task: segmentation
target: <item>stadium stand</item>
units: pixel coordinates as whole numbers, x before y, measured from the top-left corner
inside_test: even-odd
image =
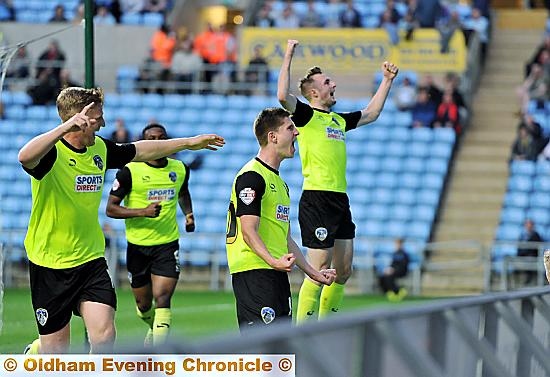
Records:
[[[359,237],[367,239],[358,243],[357,252],[360,256],[356,262],[358,267],[371,268],[373,259],[376,266],[381,267],[388,257],[385,247],[396,237],[404,237],[412,252],[412,269],[419,267],[423,260],[424,246],[429,240],[438,209],[455,143],[455,132],[450,129],[410,129],[404,124],[391,121],[403,114],[395,109],[390,100],[386,115],[387,120],[348,134],[348,182],[350,199]],[[106,94],[106,119],[120,118],[124,119],[132,135],[138,135],[144,119],[166,121],[171,136],[185,136],[214,130],[227,138],[227,146],[215,153],[205,153],[202,168],[191,172],[190,188],[197,221],[196,234],[182,234],[182,261],[197,266],[207,266],[215,257],[225,263],[223,241],[225,230],[227,203],[232,179],[241,166],[257,152],[257,143],[249,129],[256,115],[263,107],[276,105],[272,97],[256,97],[187,95],[117,94]],[[26,100],[13,100],[23,95],[10,92],[6,106],[6,119],[0,121],[0,132],[11,136],[17,125],[18,135],[15,142],[0,139],[0,152],[8,157],[6,168],[2,170],[2,176],[8,184],[4,186],[0,208],[4,216],[4,242],[19,248],[16,255],[22,256],[22,243],[10,241],[5,234],[25,228],[30,210],[30,184],[27,176],[23,174],[17,160],[17,149],[29,138],[55,125],[57,121],[56,108],[22,105]],[[297,157],[282,164],[281,175],[289,183],[293,209],[291,218],[292,224],[297,224],[297,210],[302,181],[300,161]],[[120,250],[125,250],[124,222],[107,219],[103,216],[106,200],[115,172],[109,172],[106,178],[104,197],[100,211],[102,221],[108,221],[119,236],[116,242]],[[368,99],[358,101],[345,99],[338,106],[350,109],[359,102],[366,103]],[[99,133],[107,138],[112,131],[108,126]],[[299,239],[299,227],[294,225],[295,238]],[[203,112],[206,104],[213,107],[213,111]],[[125,257],[121,251],[120,260],[123,264]]]

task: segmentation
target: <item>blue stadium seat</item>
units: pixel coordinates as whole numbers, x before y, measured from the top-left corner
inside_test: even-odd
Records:
[[[424,241],[428,241],[430,236],[431,230],[431,223],[419,221],[412,221],[407,228],[406,238],[411,238],[420,240]]]
[[[394,204],[390,209],[389,213],[391,219],[402,222],[406,222],[417,219],[416,213],[413,214],[412,206],[400,204]],[[400,235],[403,236],[403,234]]]
[[[439,174],[429,173],[425,173],[423,177],[423,187],[426,188],[432,189],[436,191],[441,191],[443,186],[444,181],[442,176]]]
[[[363,149],[363,150],[365,154],[375,156],[383,156],[385,153],[385,143],[384,143],[372,140],[374,141],[368,141],[362,145]]]
[[[413,140],[415,140],[406,146],[406,147],[408,151],[408,155],[414,157],[422,158],[426,158],[428,155],[429,151],[431,147],[431,144],[421,141],[417,141],[415,132],[414,134],[413,132]]]
[[[393,204],[396,198],[395,197],[394,191],[390,189],[381,188],[377,188],[373,190],[372,191],[372,202],[387,205]]]
[[[141,23],[145,26],[148,26],[157,28],[161,26],[162,25],[164,21],[164,17],[162,14],[153,12],[148,12],[143,14],[142,21]]]
[[[385,232],[382,223],[378,221],[374,220],[368,220],[366,221],[365,221],[363,226],[362,233],[367,237],[383,237],[385,236]]]
[[[431,146],[430,151],[429,150],[431,156],[437,158],[445,160],[446,162],[449,161],[453,150],[451,146],[445,143],[440,143],[436,142]]]
[[[163,105],[165,108],[180,109],[184,107],[185,105],[185,98],[183,95],[177,94],[166,94],[162,96],[163,100]]]
[[[550,213],[548,210],[540,208],[532,208],[527,211],[527,212],[526,216],[534,221],[535,225],[541,227],[545,227],[550,224]]]
[[[25,108],[21,105],[11,105],[13,106],[6,107],[5,110],[5,115],[7,119],[14,120],[21,120],[26,119],[26,115]]]
[[[546,160],[539,160],[536,164],[536,175],[541,175],[550,176],[550,161]]]
[[[396,190],[394,190],[395,200],[396,203],[407,205],[412,205],[416,203],[417,201],[417,190],[413,189],[405,188],[400,188]]]
[[[527,192],[517,191],[508,191],[505,196],[503,205],[505,206],[509,206],[522,207],[524,208],[528,206],[529,200],[529,195]]]
[[[422,189],[417,192],[417,202],[418,204],[422,204],[434,206],[434,207],[438,205],[440,197],[440,191],[431,189]]]
[[[155,109],[155,110],[160,112],[164,106],[164,102],[163,95],[162,95],[155,93],[145,93],[147,94],[142,94],[142,103],[144,107]]]
[[[534,184],[534,188],[536,191],[545,192],[550,192],[550,176],[537,176],[535,179]]]
[[[422,181],[421,176],[417,174],[406,172],[400,176],[399,182],[400,186],[405,188],[416,189],[420,187],[421,187]]]
[[[412,124],[412,112],[410,111],[397,111],[392,114],[394,127],[397,128],[407,128],[411,126]]]
[[[434,139],[439,142],[444,142],[448,144],[452,144],[454,145],[456,139],[456,135],[454,130],[450,128],[438,128],[433,130]]]
[[[534,208],[542,208],[548,210],[550,210],[550,201],[547,193],[541,192],[535,192],[529,196],[529,207]]]
[[[536,163],[533,161],[527,161],[513,160],[510,165],[510,171],[511,175],[525,175],[530,176],[534,174],[536,169]]]
[[[371,172],[375,172],[379,170],[380,168],[380,158],[373,156],[365,155],[361,160],[361,165],[363,169]]]
[[[396,157],[388,157],[382,159],[380,167],[382,171],[389,172],[401,172],[402,170],[402,164],[404,159]]]
[[[406,151],[406,143],[405,143],[401,141],[392,141],[384,145],[385,149],[385,156],[399,157],[403,157],[405,155]]]
[[[414,216],[414,219],[430,223],[432,223],[434,219],[436,207],[435,206],[420,204],[416,206],[415,206],[412,212],[413,212]]]
[[[209,96],[207,96],[196,94],[189,94],[184,97],[185,103],[185,105],[187,109],[191,109],[197,111],[203,111],[207,108],[209,99]]]
[[[386,233],[387,231],[387,236],[393,238],[402,238],[407,234],[408,230],[408,225],[406,222],[392,219],[391,219],[385,223]]]
[[[386,171],[382,171],[377,175],[376,180],[376,186],[379,187],[383,188],[392,189],[398,185],[398,176],[395,174],[391,172]]]
[[[157,113],[157,118],[158,122],[159,122],[167,127],[171,127],[173,126],[179,121],[180,117],[180,112],[171,108],[166,108]]]
[[[389,215],[389,208],[387,205],[381,204],[375,202],[375,203],[368,206],[367,208],[368,218],[372,220],[383,221],[390,218]]]
[[[508,181],[508,190],[513,191],[517,191],[530,192],[533,188],[533,182],[531,178],[522,175],[518,175],[516,176],[511,176]]]
[[[506,223],[513,223],[522,224],[524,221],[526,217],[526,213],[524,208],[514,207],[506,207],[502,209],[501,216],[500,215],[501,222]]]
[[[362,207],[371,202],[371,191],[367,189],[364,187],[351,187],[351,185],[348,191],[350,200],[354,203],[358,203]],[[352,208],[354,208],[353,205]]]
[[[425,168],[425,160],[421,158],[408,156],[409,157],[404,160],[403,167],[404,171],[411,173],[420,173],[424,172]]]
[[[402,144],[401,148],[405,151],[406,146],[405,146],[410,140],[412,136],[411,134],[411,130],[407,128],[396,128],[391,131],[391,140],[397,141],[398,142]]]
[[[446,176],[448,169],[448,163],[446,159],[436,158],[432,157],[426,161],[426,171],[432,173],[438,174],[442,176]]]
[[[127,25],[138,25],[142,24],[143,20],[142,14],[138,13],[123,13],[121,17],[121,23]]]
[[[501,223],[497,230],[496,236],[496,240],[517,241],[519,237],[522,230],[522,224]]]
[[[432,129],[428,128],[415,128],[413,129],[412,130],[412,139],[414,142],[431,143],[434,139],[434,132]],[[430,143],[430,149],[432,145]]]
[[[380,142],[386,141],[386,140],[390,139],[390,130],[383,127],[369,126],[364,130],[360,130],[363,132],[351,132],[349,135],[355,136],[359,134],[365,134],[369,140]],[[393,133],[397,130],[391,130],[391,137],[393,140]]]

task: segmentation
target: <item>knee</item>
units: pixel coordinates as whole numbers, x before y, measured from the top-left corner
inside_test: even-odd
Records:
[[[116,330],[113,322],[95,331],[94,334],[90,334],[90,341],[93,353],[97,353],[110,352],[114,344],[116,336]]]
[[[353,271],[353,267],[351,265],[345,267],[340,270],[337,270],[337,278],[336,276],[335,282],[339,284],[345,284],[351,276],[351,275]]]
[[[137,298],[136,296],[136,300],[135,298],[137,308],[143,313],[144,313],[151,309],[152,305],[152,299]]]
[[[158,308],[169,308],[171,303],[171,294],[168,292],[162,292],[154,296],[157,309]]]

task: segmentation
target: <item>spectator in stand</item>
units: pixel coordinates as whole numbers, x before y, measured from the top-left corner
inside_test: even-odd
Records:
[[[112,1],[109,6],[110,13],[112,14],[118,24],[119,22],[120,24],[122,13],[121,5],[119,0],[112,0]]]
[[[110,13],[108,8],[106,8],[108,7],[103,5],[98,7],[97,12],[97,13],[94,17],[94,24],[97,25],[114,25],[116,24],[116,20],[114,16]]]
[[[275,27],[280,28],[299,28],[300,24],[300,21],[298,17],[295,12],[291,2],[290,2],[285,5],[281,16],[275,19]]]
[[[537,48],[536,52],[526,65],[525,70],[525,77],[528,77],[531,71],[532,65],[537,63],[542,66],[545,66],[549,59],[548,60],[550,49],[550,34],[546,34],[543,41]]]
[[[212,61],[217,67],[215,74],[212,80],[212,85],[214,92],[222,94],[228,94],[230,82],[236,82],[236,70],[235,70],[237,59],[237,47],[236,40],[232,33],[227,29],[225,24],[219,25],[219,27],[215,35],[215,53]]]
[[[406,289],[398,286],[396,280],[400,278],[404,277],[408,274],[408,270],[410,259],[403,246],[403,239],[399,238],[395,240],[395,249],[392,256],[392,260],[390,266],[387,266],[379,277],[379,283],[382,290],[390,301],[401,301],[408,293]]]
[[[26,46],[22,45],[18,50],[12,59],[10,63],[7,68],[6,77],[11,78],[25,78],[29,77],[30,73],[30,69],[31,61],[28,55],[27,51]]]
[[[353,0],[347,0],[346,4],[346,8],[340,13],[340,26],[348,28],[361,28],[361,16],[358,10],[354,7]]]
[[[445,75],[444,82],[444,90],[452,93],[453,98],[453,102],[458,106],[459,114],[459,121],[461,125],[465,125],[468,119],[469,109],[459,88],[460,84],[460,77],[455,73],[450,72]]]
[[[538,247],[533,245],[529,245],[521,244],[523,242],[545,242],[535,229],[535,225],[533,220],[528,218],[524,223],[524,228],[518,240],[519,242],[517,253],[518,257],[538,257]],[[526,285],[530,283],[535,280],[537,275],[536,271],[525,271],[526,278],[524,284]]]
[[[548,98],[548,76],[546,75],[542,66],[538,64],[532,64],[530,75],[525,79],[521,86],[517,88],[517,94],[519,98],[521,106],[521,112],[527,113],[529,101],[534,100],[540,103],[544,103]]]
[[[340,0],[329,0],[326,7],[326,11],[324,16],[325,22],[325,28],[338,28],[342,27],[340,20],[340,14],[343,9]]]
[[[74,16],[72,20],[72,23],[76,25],[80,24],[84,20],[85,14],[85,7],[83,3],[77,5]]]
[[[275,23],[274,19],[270,17],[270,10],[267,4],[264,4],[259,10],[253,23],[253,26],[257,27],[266,28],[274,27]]]
[[[161,13],[165,13],[166,12],[168,7],[168,3],[167,0],[145,0],[144,8],[143,8],[145,12]]]
[[[216,33],[211,23],[207,23],[205,30],[197,35],[194,42],[194,51],[203,59],[204,67],[204,82],[210,83],[213,77],[217,72],[215,59],[216,49]],[[209,90],[205,89],[203,90],[206,92]]]
[[[390,12],[390,16],[391,22],[397,24],[401,18],[401,16],[395,7],[395,3],[394,0],[386,0],[386,7],[385,11],[389,11]],[[382,15],[381,14],[380,19],[382,19]]]
[[[300,27],[310,28],[314,28],[323,27],[324,21],[320,13],[316,9],[315,3],[317,3],[313,0],[308,0],[308,7],[307,12],[303,15],[300,20]]]
[[[122,14],[129,13],[127,14],[134,13],[139,13],[143,12],[145,5],[145,0],[118,0],[118,1],[120,5],[120,9]]]
[[[419,86],[423,88],[427,89],[428,93],[429,100],[434,103],[436,107],[441,103],[442,99],[443,92],[436,84],[434,78],[431,74],[426,74],[422,79]]]
[[[521,125],[518,130],[518,133],[512,147],[511,160],[526,160],[535,161],[538,155],[537,150],[537,146],[534,141],[532,137],[525,126]]]
[[[117,118],[115,122],[115,130],[111,134],[110,140],[116,143],[121,144],[128,143],[132,141],[130,133],[126,127],[125,125],[125,121],[121,118]]]
[[[173,80],[178,84],[177,91],[180,94],[188,94],[192,92],[192,84],[200,79],[200,75],[203,65],[203,61],[201,57],[193,51],[193,44],[191,39],[186,39],[181,41],[173,56],[171,69]]]
[[[422,87],[418,90],[416,103],[412,109],[412,128],[431,127],[435,119],[436,112],[437,106],[430,100],[428,90]]]
[[[65,63],[65,54],[61,50],[57,41],[55,40],[51,40],[46,50],[42,52],[38,59],[36,70],[36,78],[41,77],[44,70],[48,70],[49,74],[51,74],[55,80],[59,81],[59,76],[61,69]]]
[[[416,102],[416,87],[412,85],[411,81],[409,77],[405,76],[400,84],[394,89],[393,98],[397,108],[401,111],[406,111],[411,110],[414,106]]]
[[[380,22],[378,27],[384,29],[387,33],[392,44],[396,46],[399,42],[399,32],[398,25],[392,19],[392,15],[390,10],[386,9],[380,17]]]
[[[462,30],[461,20],[458,12],[454,11],[448,11],[446,7],[441,6],[440,16],[436,22],[437,28],[440,34],[440,52],[443,54],[449,53],[449,48],[450,42],[454,34],[458,30]]]
[[[74,87],[81,86],[80,84],[73,81],[69,70],[65,68],[64,68],[60,71],[59,82],[59,86],[58,90],[59,92],[63,89],[67,87]]]
[[[28,88],[27,92],[31,98],[33,105],[45,105],[54,104],[58,92],[59,86],[59,77],[56,78],[53,72],[53,68],[48,68],[41,70],[40,75],[37,77],[36,84]]]
[[[435,28],[437,20],[439,19],[443,10],[439,0],[418,0],[414,12],[415,19],[419,21],[419,26],[422,28]]]
[[[249,86],[246,92],[250,95],[266,95],[267,84],[269,80],[269,67],[268,62],[263,55],[263,50],[262,46],[258,45],[254,49],[254,55],[249,62],[245,74],[245,81]]]
[[[442,103],[438,106],[435,119],[433,123],[433,128],[450,128],[454,129],[457,134],[460,134],[462,130],[460,123],[459,114],[459,110],[458,105],[454,102],[452,92],[450,91],[444,91]]]
[[[477,32],[481,46],[481,53],[480,60],[483,65],[486,58],[487,50],[489,39],[489,21],[486,17],[482,15],[481,11],[477,8],[473,8],[471,13],[471,17],[467,18],[463,23],[463,27],[466,33],[464,34],[468,35],[472,32]],[[467,39],[469,40],[469,36]]]
[[[418,28],[420,23],[415,19],[413,11],[409,8],[404,16],[398,23],[398,30],[405,32],[405,41],[409,41],[413,40],[414,30]],[[410,3],[415,3],[416,0],[411,0]]]
[[[176,43],[175,33],[170,28],[167,24],[163,23],[153,35],[151,41],[151,56],[154,62],[155,62],[160,66],[160,71],[156,79],[161,82],[167,82],[170,78],[170,70],[172,62],[172,59]],[[157,93],[164,93],[164,88],[157,88]]]
[[[541,125],[537,122],[535,120],[531,114],[525,114],[522,118],[522,120],[518,126],[518,130],[522,126],[524,126],[531,137],[535,145],[536,153],[537,155],[542,152],[546,145],[549,140],[543,134]]]
[[[61,22],[66,22],[68,21],[66,17],[65,16],[65,9],[63,5],[59,4],[55,6],[54,10],[54,14],[51,19],[50,17],[49,23]]]

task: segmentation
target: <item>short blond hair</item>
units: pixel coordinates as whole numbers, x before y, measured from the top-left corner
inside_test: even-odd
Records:
[[[84,107],[94,101],[94,106],[102,106],[104,101],[104,94],[102,88],[92,88],[88,89],[80,87],[67,87],[61,91],[57,98],[56,103],[58,113],[62,121],[64,122],[71,118],[72,116],[81,111]]]

